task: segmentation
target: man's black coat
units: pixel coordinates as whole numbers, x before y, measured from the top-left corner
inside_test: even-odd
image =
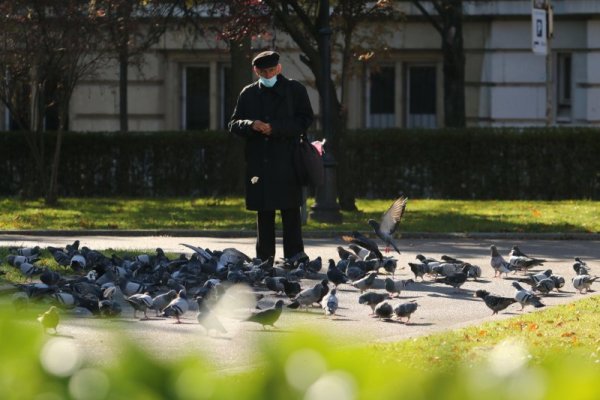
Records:
[[[257,82],[245,87],[239,95],[236,106],[228,126],[230,132],[244,138],[246,143],[245,148],[246,170],[245,178],[246,188],[246,207],[250,210],[273,210],[299,207],[302,201],[301,188],[294,169],[293,152],[302,134],[306,133],[313,120],[313,111],[305,87],[299,82],[287,79],[282,75],[278,75],[276,84],[270,89]],[[267,136],[252,130],[251,125],[257,119],[272,125],[272,133]]]

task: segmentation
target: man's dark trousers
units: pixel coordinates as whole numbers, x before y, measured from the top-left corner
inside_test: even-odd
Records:
[[[280,210],[283,228],[283,237],[284,257],[289,258],[304,250],[301,232],[301,217],[299,208],[292,208]],[[257,211],[257,242],[256,247],[257,257],[264,261],[275,254],[275,210],[270,210],[266,211]]]

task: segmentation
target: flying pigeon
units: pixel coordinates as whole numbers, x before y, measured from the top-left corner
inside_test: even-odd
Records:
[[[279,299],[272,308],[261,310],[253,314],[246,319],[246,321],[258,323],[262,325],[263,329],[267,326],[275,327],[274,323],[278,320],[282,312],[284,301]]]
[[[385,281],[385,288],[388,293],[390,293],[390,295],[395,294],[394,298],[395,297],[399,297],[400,293],[404,289],[410,284],[414,283],[414,280],[412,279],[403,280],[395,281],[390,278],[386,278]]]
[[[407,318],[407,319],[404,324],[408,324],[410,320],[411,316],[416,310],[418,306],[418,303],[417,303],[413,301],[410,302],[401,304],[394,308],[394,313],[396,314],[397,318],[400,322],[402,318]]]
[[[373,229],[375,233],[386,245],[385,251],[388,252],[391,246],[397,253],[401,254],[393,238],[393,234],[396,230],[398,225],[400,222],[405,210],[407,201],[406,197],[400,197],[395,200],[381,218],[380,222],[378,222],[373,219],[369,219],[368,222]]]
[[[583,294],[584,289],[586,294],[589,291],[592,284],[594,282],[599,278],[598,276],[592,277],[589,275],[578,275],[573,278],[572,277],[572,282],[575,289],[581,294]]]
[[[392,317],[393,313],[394,313],[393,308],[387,301],[384,301],[379,303],[375,306],[374,313],[379,319],[384,319],[388,320]]]
[[[322,307],[325,313],[325,315],[334,315],[336,312],[338,308],[338,299],[336,295],[337,290],[334,288],[321,300]]]
[[[47,311],[39,315],[37,319],[42,325],[45,331],[49,329],[53,329],[55,334],[57,333],[57,328],[59,321],[59,315],[57,307],[51,306]]]
[[[163,310],[162,315],[166,317],[175,317],[177,321],[176,323],[181,323],[180,318],[184,313],[188,311],[189,305],[187,298],[186,292],[182,289],[178,294],[176,298],[171,301]]]
[[[481,298],[484,302],[488,308],[489,308],[493,311],[493,315],[505,309],[509,306],[518,301],[513,298],[504,297],[490,294],[488,291],[480,289],[475,292],[475,296]]]
[[[516,301],[521,304],[521,310],[523,310],[525,306],[530,305],[536,308],[540,308],[545,306],[541,301],[539,297],[537,296],[531,291],[525,289],[517,282],[512,282],[512,286],[516,289],[514,297]]]

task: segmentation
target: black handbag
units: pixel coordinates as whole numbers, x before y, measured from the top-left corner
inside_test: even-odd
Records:
[[[324,168],[322,156],[322,151],[317,148],[309,141],[304,133],[296,144],[294,150],[294,160],[293,160],[297,178],[300,185],[305,186],[309,185],[314,186],[321,186],[324,182]],[[294,117],[293,104],[293,97],[289,85],[286,85],[286,92],[288,112],[290,117]]]
[[[321,154],[317,148],[303,136],[302,136],[294,151],[294,165],[299,183],[303,186],[311,185],[311,186],[321,186],[324,182],[324,169],[323,160]]]

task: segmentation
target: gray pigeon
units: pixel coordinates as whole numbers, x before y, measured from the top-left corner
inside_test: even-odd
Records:
[[[287,306],[289,308],[296,309],[303,306],[307,309],[312,304],[320,301],[323,296],[323,292],[324,288],[322,283],[320,282],[316,284],[311,288],[308,288],[301,291],[296,297],[292,299],[292,303]]]
[[[410,320],[411,316],[416,310],[418,306],[418,303],[414,302],[407,302],[409,303],[405,303],[398,305],[394,310],[395,315],[396,313],[397,319],[401,321],[402,318],[407,318],[407,319],[404,324],[408,324]]]
[[[526,255],[515,245],[512,249],[509,255],[509,263],[513,268],[518,270],[525,271],[535,266],[541,266],[547,260],[543,259],[532,258]]]
[[[530,305],[536,308],[540,308],[545,306],[541,301],[539,297],[537,296],[531,291],[525,289],[517,282],[512,282],[512,286],[516,289],[514,297],[516,301],[521,304],[521,310],[523,310],[525,306]]]
[[[493,311],[493,315],[505,309],[509,306],[517,301],[516,299],[512,298],[495,295],[490,294],[488,291],[480,289],[475,292],[475,296],[481,298],[484,302],[488,308],[489,308]]]
[[[261,310],[253,314],[245,320],[248,321],[258,323],[262,325],[263,329],[267,326],[275,327],[274,323],[278,320],[282,312],[284,301],[279,299],[272,308]]]
[[[338,308],[338,299],[336,295],[336,289],[334,288],[321,300],[322,308],[324,309],[325,315],[334,315],[336,312]]]
[[[151,307],[148,308],[155,310],[157,317],[163,310],[163,309],[169,305],[171,301],[177,297],[177,292],[174,290],[169,290],[168,292],[158,295],[153,298]]]
[[[423,263],[416,263],[408,262],[409,266],[415,277],[415,281],[419,276],[423,280],[424,280],[424,276],[425,274],[429,274],[432,272],[431,268],[429,264]]]
[[[584,289],[586,294],[589,291],[592,284],[593,283],[599,278],[598,276],[592,277],[589,275],[578,275],[571,279],[574,287],[580,294],[584,294]]]
[[[363,304],[371,306],[372,312],[370,315],[373,315],[376,305],[380,303],[385,300],[390,298],[387,293],[368,292],[361,295],[358,300],[359,304]]]
[[[361,294],[370,289],[373,285],[375,281],[377,274],[377,272],[370,271],[366,276],[358,280],[354,281],[350,284],[356,288],[359,289]]]
[[[395,281],[390,278],[386,278],[385,281],[385,288],[387,292],[391,295],[395,294],[394,298],[395,297],[399,297],[400,293],[404,289],[410,284],[414,283],[413,279]]]
[[[375,233],[386,245],[386,253],[391,246],[399,255],[400,253],[399,249],[394,240],[393,235],[397,227],[400,222],[405,210],[407,201],[406,197],[398,197],[392,204],[384,214],[379,222],[372,219],[368,220],[369,225],[372,227]]]
[[[189,304],[187,298],[186,292],[182,289],[178,294],[176,298],[171,301],[163,310],[162,315],[166,317],[175,317],[177,321],[176,323],[181,324],[180,317],[187,312],[189,308]]]
[[[490,248],[491,252],[490,265],[494,269],[495,273],[494,277],[501,277],[502,273],[504,273],[506,277],[511,270],[511,266],[510,263],[506,261],[503,257],[498,251],[495,245],[491,245]]]
[[[342,238],[344,241],[355,244],[368,250],[376,256],[378,260],[383,260],[383,256],[379,250],[376,242],[357,231],[353,231],[351,236],[347,235],[343,235]]]
[[[134,294],[128,297],[125,297],[125,300],[133,307],[134,311],[133,318],[136,318],[137,311],[141,311],[145,314],[143,320],[148,320],[147,313],[147,309],[152,307],[153,302],[152,297],[147,293],[143,294]]]

